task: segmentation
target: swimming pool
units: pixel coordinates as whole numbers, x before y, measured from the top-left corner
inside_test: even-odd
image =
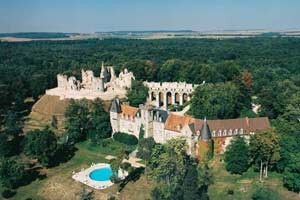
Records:
[[[96,169],[91,172],[90,172],[89,176],[92,180],[97,181],[109,181],[112,174],[112,169],[109,167],[106,167],[102,168]]]

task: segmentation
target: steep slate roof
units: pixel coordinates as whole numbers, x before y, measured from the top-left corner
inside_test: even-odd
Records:
[[[122,104],[121,106],[122,114],[123,115],[133,118],[134,118],[137,112],[138,112],[138,108],[136,108],[126,104]]]
[[[111,109],[110,107],[110,112],[112,112],[121,113],[121,109],[120,105],[119,100],[118,98],[114,98],[112,102]]]
[[[182,128],[186,125],[190,124],[190,123],[194,122],[195,119],[191,117],[186,116],[182,116],[173,114],[170,114],[167,119],[165,123],[165,129],[173,131],[180,132],[180,130],[178,130],[178,127]]]
[[[166,121],[168,117],[168,112],[164,110],[158,109],[153,109],[153,116],[157,116],[158,113],[158,117],[160,117],[162,121],[162,122],[166,122]]]
[[[207,122],[206,118],[203,122],[202,129],[201,127],[200,135],[202,140],[208,140],[212,139],[212,135],[211,134],[210,129],[207,123]]]

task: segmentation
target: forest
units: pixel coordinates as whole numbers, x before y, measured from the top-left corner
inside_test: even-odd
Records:
[[[257,115],[251,111],[251,103],[259,104],[261,108],[259,115],[269,117],[272,125],[276,129],[272,133],[278,142],[280,147],[279,155],[275,161],[270,163],[270,169],[284,174],[285,178],[283,181],[286,188],[299,193],[300,189],[299,177],[300,171],[299,161],[300,141],[300,39],[296,38],[270,37],[255,37],[257,38],[219,40],[213,39],[172,39],[156,40],[99,39],[71,41],[38,41],[14,43],[0,42],[0,118],[1,126],[0,155],[7,157],[19,154],[25,147],[25,152],[31,155],[38,155],[37,150],[33,150],[22,143],[22,129],[24,118],[30,112],[31,107],[48,88],[56,87],[56,74],[63,73],[79,77],[81,69],[91,69],[99,76],[101,62],[115,66],[117,72],[126,67],[133,72],[138,80],[157,81],[184,81],[188,83],[199,84],[205,82],[206,87],[197,88],[191,101],[192,106],[190,114],[200,118],[206,117],[210,119],[224,119],[240,117],[253,117]],[[240,169],[241,166],[228,166],[228,170],[238,174],[250,166],[246,163],[244,169]],[[65,147],[57,145],[56,138],[49,133],[49,140],[53,141],[54,147],[59,152]],[[27,140],[37,141],[43,139],[28,136]],[[244,142],[236,139],[240,146],[245,146]],[[47,160],[41,159],[42,163],[49,164]],[[236,155],[233,146],[232,155]],[[43,132],[50,132],[46,128]],[[12,165],[8,159],[8,166]],[[82,140],[74,137],[73,140]],[[90,135],[92,139],[96,136]],[[258,164],[253,160],[254,165]],[[103,111],[94,111],[99,113]]]

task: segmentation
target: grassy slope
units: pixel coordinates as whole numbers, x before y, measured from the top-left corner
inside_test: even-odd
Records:
[[[57,167],[49,169],[43,172],[47,174],[47,178],[42,180],[37,180],[33,182],[29,185],[19,188],[16,195],[11,199],[19,200],[23,200],[27,198],[31,198],[35,200],[45,199],[58,200],[62,200],[77,199],[77,194],[81,191],[83,184],[79,183],[75,181],[71,178],[72,171],[79,171],[82,167],[87,168],[92,162],[96,163],[103,162],[108,162],[105,158],[106,154],[98,153],[102,151],[100,151],[94,147],[89,147],[87,143],[84,143],[77,145],[78,149],[75,156],[69,161]],[[135,197],[135,199],[150,199],[151,183],[147,184],[144,175],[139,180],[133,183],[129,183],[121,193],[117,195],[117,187],[113,186],[105,190],[95,191],[95,199],[106,199],[110,196],[114,195],[119,197],[119,199],[133,199],[130,197]],[[118,144],[112,144],[115,146]]]
[[[259,179],[259,174],[253,171],[253,168],[250,168],[247,172],[242,175],[233,175],[228,173],[225,169],[225,164],[220,162],[216,157],[212,164],[212,168],[214,177],[214,184],[209,187],[209,195],[211,200],[216,200],[220,199],[225,200],[244,200],[251,199],[251,196],[257,186],[260,184]],[[288,199],[294,200],[299,199],[299,195],[295,193],[289,191],[283,187],[281,179],[282,179],[281,175],[274,172],[269,172],[269,177],[264,180],[264,185],[271,188],[275,190],[279,193],[281,199],[289,200]],[[234,195],[228,195],[227,192],[228,189],[234,189]]]

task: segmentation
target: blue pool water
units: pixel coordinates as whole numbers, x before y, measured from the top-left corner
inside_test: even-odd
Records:
[[[112,174],[112,169],[109,167],[104,167],[106,168],[102,168],[94,170],[89,174],[89,176],[92,180],[99,181],[106,181],[110,180],[110,178]]]

